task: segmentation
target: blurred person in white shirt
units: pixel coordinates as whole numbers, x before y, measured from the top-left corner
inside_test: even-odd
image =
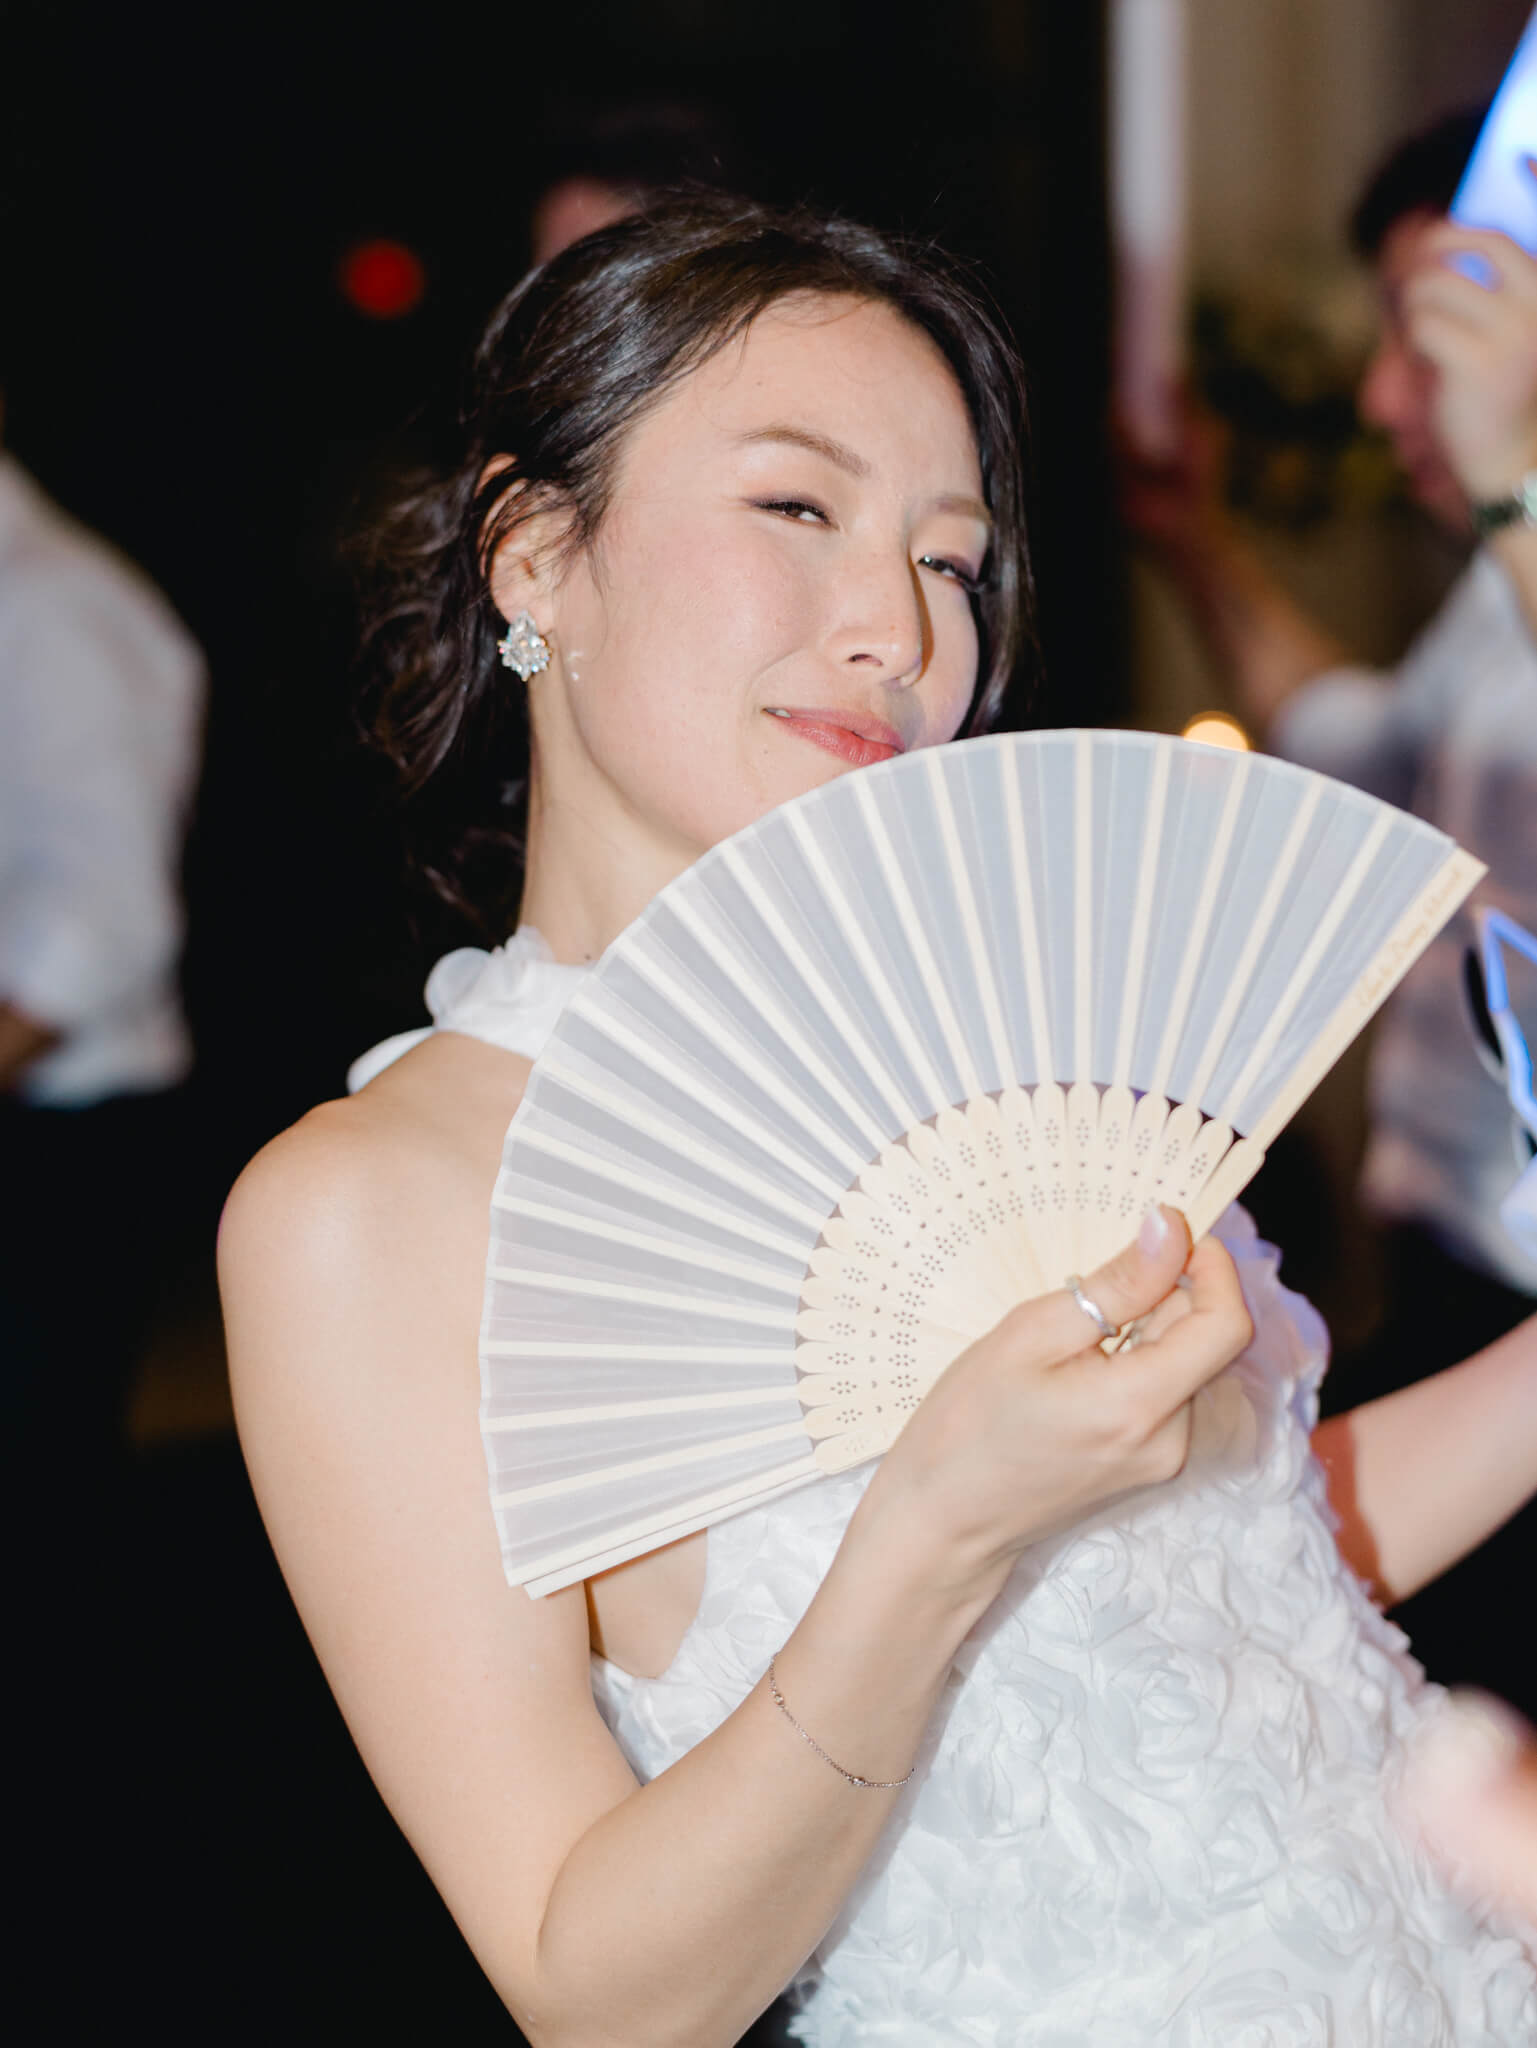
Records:
[[[1237,709],[1270,750],[1342,778],[1428,817],[1489,864],[1480,897],[1537,926],[1537,599],[1530,596],[1537,531],[1524,515],[1480,536],[1478,506],[1500,503],[1537,470],[1537,263],[1506,238],[1469,236],[1443,219],[1480,121],[1463,114],[1404,144],[1369,184],[1351,224],[1357,250],[1373,265],[1381,310],[1380,336],[1358,393],[1361,415],[1390,438],[1413,497],[1443,530],[1478,547],[1450,595],[1394,672],[1364,668],[1279,584],[1224,507],[1220,437],[1213,422],[1191,410],[1180,455],[1170,464],[1128,462],[1123,503],[1129,525],[1163,566],[1233,685]],[[1476,1276],[1492,1326],[1471,1336],[1484,1343],[1537,1302],[1537,1264],[1509,1241],[1496,1212],[1515,1170],[1502,1094],[1472,1063],[1462,976],[1465,922],[1431,947],[1387,1009],[1374,1047],[1365,1195],[1374,1211],[1406,1232],[1408,1281],[1431,1273],[1448,1285]],[[1487,245],[1500,268],[1491,291],[1452,268],[1452,242]],[[1456,339],[1487,313],[1504,323],[1482,356]],[[1467,1351],[1472,1294],[1459,1307],[1456,1341],[1440,1364]]]
[[[1444,218],[1482,119],[1455,115],[1398,148],[1368,184],[1351,221],[1352,242],[1373,270],[1381,320],[1357,399],[1362,417],[1389,437],[1413,498],[1439,527],[1471,548],[1467,569],[1395,671],[1365,668],[1285,590],[1227,511],[1218,424],[1190,406],[1176,458],[1155,463],[1125,452],[1122,507],[1129,526],[1163,568],[1233,688],[1236,709],[1270,750],[1420,812],[1489,865],[1476,898],[1537,927],[1537,262],[1504,236],[1464,230]],[[1372,1048],[1363,1199],[1386,1227],[1387,1313],[1375,1340],[1332,1376],[1337,1399],[1366,1400],[1436,1371],[1508,1332],[1537,1306],[1537,1263],[1508,1237],[1497,1212],[1518,1171],[1504,1093],[1474,1062],[1462,963],[1471,933],[1465,914],[1431,945],[1384,1010]],[[1434,1593],[1439,1615],[1416,1614],[1412,1631],[1435,1677],[1484,1676],[1537,1712],[1537,1655],[1508,1635],[1506,1668],[1488,1671],[1478,1575],[1494,1601],[1501,1576],[1526,1577],[1537,1560],[1537,1525],[1530,1510]],[[1531,1023],[1537,990],[1524,985],[1511,993]]]
[[[184,927],[179,872],[189,804],[198,769],[205,689],[203,656],[164,598],[138,569],[56,507],[14,458],[0,450],[0,1351],[3,1398],[18,1449],[40,1428],[63,1427],[91,1453],[115,1447],[150,1292],[154,1216],[170,1164],[169,1106],[191,1066],[192,1049],[176,983]]]

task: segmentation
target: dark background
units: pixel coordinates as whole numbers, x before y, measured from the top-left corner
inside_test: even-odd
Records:
[[[526,264],[526,223],[553,101],[639,92],[705,100],[735,117],[771,198],[818,198],[884,224],[933,234],[980,263],[1018,329],[1032,372],[1040,500],[1053,509],[1036,523],[1047,652],[1056,687],[1036,717],[1096,717],[1115,709],[1102,433],[1106,332],[1099,9],[1026,0],[973,0],[909,11],[873,0],[768,8],[679,0],[563,6],[271,9],[239,0],[189,30],[135,10],[13,6],[3,323],[8,443],[70,510],[117,541],[159,580],[209,651],[213,682],[207,774],[188,862],[193,927],[186,974],[201,1068],[232,1163],[316,1098],[337,1091],[346,1060],[386,1029],[417,1021],[421,970],[446,936],[435,922],[414,941],[402,921],[390,840],[346,743],[352,612],[336,545],[399,457],[427,444],[479,321]],[[423,309],[400,322],[366,320],[337,291],[336,266],[347,245],[368,234],[396,235],[420,252],[430,280]]]
[[[419,1021],[424,967],[460,933],[406,899],[386,808],[349,731],[352,607],[337,545],[404,459],[428,447],[479,319],[521,271],[545,128],[558,101],[646,93],[707,101],[735,118],[769,197],[822,199],[883,224],[932,233],[981,264],[1020,334],[1032,375],[1046,685],[1029,708],[1033,722],[1113,721],[1124,706],[1103,428],[1107,332],[1100,9],[1089,0],[958,0],[919,9],[859,0],[768,7],[671,0],[520,6],[122,8],[12,0],[0,13],[6,95],[0,163],[0,362],[9,446],[68,509],[118,543],[159,581],[208,650],[212,681],[206,770],[188,853],[187,996],[198,1045],[176,1256],[204,1283],[219,1200],[250,1151],[340,1084],[348,1058],[387,1032]],[[67,1534],[33,1541],[23,1575],[43,1617],[41,1648],[17,1688],[40,1711],[20,1760],[42,1819],[20,1979],[39,2000],[30,2040],[70,2040],[102,2017],[142,2019],[162,2041],[502,2040],[515,2034],[366,1781],[286,1603],[227,1432],[137,1457],[121,1501],[61,1499]],[[429,275],[422,310],[391,324],[361,318],[337,291],[337,260],[361,236],[409,242]]]

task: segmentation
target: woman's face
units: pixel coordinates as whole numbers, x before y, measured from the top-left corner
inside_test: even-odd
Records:
[[[887,307],[857,300],[803,297],[779,302],[670,392],[627,436],[598,541],[530,598],[493,579],[503,609],[526,601],[554,645],[552,666],[530,684],[539,813],[577,806],[585,828],[650,869],[681,866],[769,809],[856,766],[953,737],[977,682],[978,642],[967,585],[981,574],[990,532],[966,402],[935,344]]]

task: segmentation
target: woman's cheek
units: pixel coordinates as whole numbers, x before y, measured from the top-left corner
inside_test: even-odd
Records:
[[[975,621],[970,614],[966,617],[936,648],[933,666],[938,671],[923,743],[929,745],[944,743],[957,735],[977,689],[980,641]]]
[[[721,653],[729,651],[744,672],[741,679],[750,684],[766,666],[813,647],[821,599],[809,548],[795,549],[778,535],[757,533],[745,525],[706,551],[696,587],[695,619],[706,627],[711,647]]]

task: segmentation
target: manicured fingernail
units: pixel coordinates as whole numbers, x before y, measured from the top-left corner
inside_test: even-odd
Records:
[[[1156,1256],[1166,1245],[1170,1232],[1170,1225],[1161,1208],[1156,1206],[1148,1211],[1144,1217],[1138,1232],[1138,1246],[1147,1257]]]

